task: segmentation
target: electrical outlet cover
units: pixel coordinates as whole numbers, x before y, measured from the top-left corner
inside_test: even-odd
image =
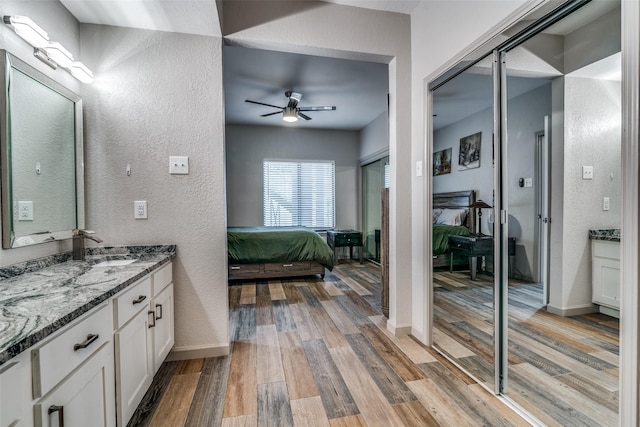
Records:
[[[134,219],[147,219],[147,202],[145,201],[134,201]]]

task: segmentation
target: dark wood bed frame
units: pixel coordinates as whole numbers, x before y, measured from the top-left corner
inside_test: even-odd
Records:
[[[469,207],[476,201],[475,190],[469,190],[467,191],[463,191],[440,193],[434,193],[432,208],[447,208],[454,209],[467,208],[468,210],[465,226],[469,229],[471,233],[475,233],[476,227],[476,209]],[[447,253],[432,255],[433,259],[433,267],[448,267],[450,264],[450,255],[448,251]]]
[[[315,275],[320,275],[323,280],[325,276],[325,267],[314,261],[292,262],[269,263],[251,264],[243,264],[233,263],[230,259],[228,262],[228,280],[256,280],[274,278],[282,278],[299,277]]]

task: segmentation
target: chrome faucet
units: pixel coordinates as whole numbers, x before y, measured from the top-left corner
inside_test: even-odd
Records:
[[[75,229],[73,232],[73,260],[85,260],[85,239],[89,239],[95,241],[96,243],[100,243],[103,241],[101,239],[92,235],[96,232],[90,230]]]

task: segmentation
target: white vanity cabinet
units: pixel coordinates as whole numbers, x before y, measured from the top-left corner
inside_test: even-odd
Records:
[[[115,299],[115,312],[117,329],[115,333],[115,355],[117,399],[117,418],[119,426],[126,426],[151,383],[155,374],[171,349],[174,342],[172,266],[168,264],[150,276],[144,279]]]
[[[34,402],[34,427],[62,426],[83,426],[108,427],[115,425],[115,415],[113,409],[115,402],[112,336],[113,332],[112,309],[110,302],[106,302],[83,316],[31,350],[31,373]]]
[[[81,315],[4,363],[0,367],[0,427],[125,427],[152,382],[153,376],[168,354],[174,343],[174,312],[172,266],[169,262]]]
[[[125,426],[153,380],[152,334],[150,328],[152,315],[149,311],[149,303],[151,299],[151,278],[147,277],[136,284],[115,299],[114,307],[117,329],[114,335],[115,351],[117,418],[119,426]]]
[[[592,302],[600,306],[600,311],[618,318],[620,305],[620,242],[605,240],[599,240],[593,239],[592,241]]]

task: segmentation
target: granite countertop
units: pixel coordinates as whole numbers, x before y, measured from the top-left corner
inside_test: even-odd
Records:
[[[89,248],[85,261],[76,261],[71,259],[71,253],[59,254],[6,267],[0,269],[0,365],[11,359],[130,285],[169,262],[177,254],[175,245],[159,246],[126,246]],[[133,259],[137,260],[129,265],[98,267],[94,266],[102,261]]]
[[[620,229],[594,229],[589,231],[589,239],[594,240],[598,240],[615,241],[620,242]]]

